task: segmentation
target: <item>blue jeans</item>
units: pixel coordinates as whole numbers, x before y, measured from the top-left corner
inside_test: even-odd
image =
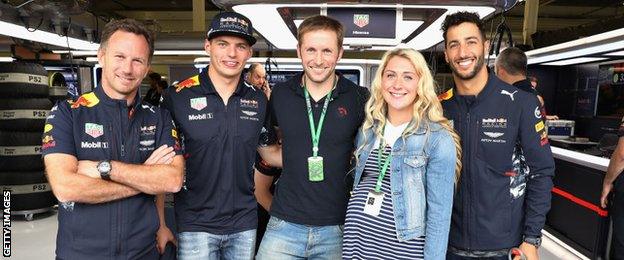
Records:
[[[178,234],[178,251],[177,255],[178,259],[183,260],[207,259],[214,260],[224,259],[243,260],[249,260],[253,259],[256,235],[256,229],[225,235],[218,235],[205,232],[183,232]]]
[[[257,255],[255,259],[262,260],[310,259],[326,259],[330,260],[337,259],[341,259],[342,247],[343,225],[325,226],[314,226],[302,225],[288,222],[272,216],[269,221]]]

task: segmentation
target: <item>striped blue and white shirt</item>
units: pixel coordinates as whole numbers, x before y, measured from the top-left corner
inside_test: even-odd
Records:
[[[343,259],[424,259],[424,249],[425,237],[423,236],[413,240],[401,242],[398,241],[394,219],[390,180],[392,166],[390,165],[383,179],[381,190],[385,195],[383,199],[381,210],[379,216],[372,216],[363,212],[367,196],[370,191],[374,190],[379,173],[378,160],[378,149],[373,149],[365,164],[364,172],[361,181],[355,189],[352,196],[349,201],[347,211],[344,230],[343,245],[343,251],[342,255]],[[391,153],[391,146],[385,146],[382,158],[385,158]]]

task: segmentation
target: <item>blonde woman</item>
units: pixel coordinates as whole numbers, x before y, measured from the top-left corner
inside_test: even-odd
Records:
[[[461,166],[459,141],[448,120],[443,117],[442,109],[435,92],[432,76],[422,55],[411,49],[396,49],[385,53],[371,88],[371,97],[366,106],[366,118],[357,138],[355,181],[352,196],[348,204],[344,234],[343,259],[444,259],[446,253],[454,188]]]

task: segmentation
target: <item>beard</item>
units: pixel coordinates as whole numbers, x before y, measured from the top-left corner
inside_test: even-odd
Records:
[[[449,63],[449,67],[450,67],[454,75],[458,77],[463,80],[468,80],[473,79],[482,68],[484,65],[484,58],[483,56],[479,56],[473,69],[473,70],[466,74],[461,74],[457,69],[454,62]]]

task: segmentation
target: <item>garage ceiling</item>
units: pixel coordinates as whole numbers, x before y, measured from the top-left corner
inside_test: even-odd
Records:
[[[161,1],[129,0],[23,0],[3,0],[0,4],[14,6],[22,5],[24,10],[33,12],[43,5],[57,5],[59,14],[65,13],[67,17],[71,17],[78,21],[84,16],[97,17],[104,21],[113,18],[120,18],[127,17],[145,21],[160,33],[157,43],[157,49],[200,49],[206,31],[193,31],[193,3],[199,0],[165,0]],[[624,15],[624,1],[618,0],[545,0],[539,1],[537,27],[537,32],[555,31],[585,25],[594,24],[609,19],[622,19]],[[522,38],[523,22],[525,15],[525,2],[521,2],[503,15],[498,14],[485,20],[490,28],[495,28],[504,16],[506,22],[512,31],[514,40],[519,43]],[[211,1],[205,1],[206,25],[220,9]],[[13,40],[5,36],[0,36],[0,52],[9,52]],[[262,55],[269,48],[262,39],[256,47]],[[276,52],[280,55],[293,56],[292,52]],[[362,57],[363,53],[354,53],[345,55]],[[368,53],[363,55],[376,57],[379,53]],[[181,57],[182,60],[191,60],[195,57]],[[163,58],[171,62],[173,57]],[[251,3],[257,3],[263,1],[247,1]],[[372,1],[357,1],[369,3]]]

